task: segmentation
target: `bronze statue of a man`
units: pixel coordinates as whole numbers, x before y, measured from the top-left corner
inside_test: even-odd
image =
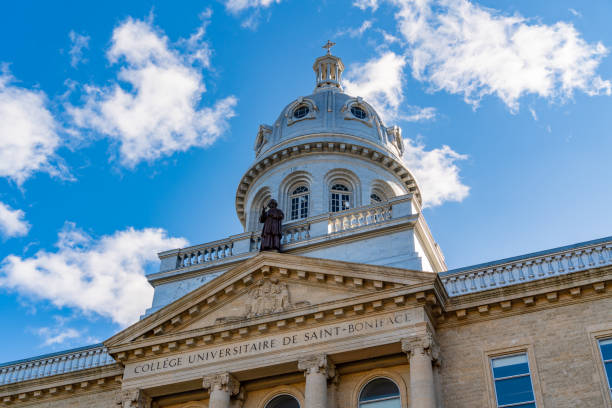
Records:
[[[282,234],[282,222],[284,215],[282,211],[277,208],[278,205],[276,200],[271,199],[268,205],[268,210],[263,206],[260,218],[260,223],[264,223],[261,236],[261,242],[260,251],[280,251]]]

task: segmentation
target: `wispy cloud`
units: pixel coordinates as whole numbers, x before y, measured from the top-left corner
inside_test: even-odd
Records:
[[[25,213],[19,209],[14,210],[4,203],[0,201],[0,235],[7,239],[7,238],[23,236],[27,235],[30,228],[29,223],[25,219]]]
[[[576,17],[582,17],[582,14],[576,10],[572,8],[569,8],[568,11],[573,15]]]
[[[120,161],[124,166],[132,168],[142,161],[151,161],[178,151],[185,151],[192,147],[205,147],[214,143],[228,127],[228,120],[235,115],[234,110],[237,100],[231,96],[212,102],[212,106],[201,107],[203,95],[206,91],[200,68],[209,64],[210,49],[203,39],[206,24],[210,14],[203,14],[204,24],[189,38],[178,43],[187,45],[188,51],[185,55],[170,44],[167,37],[148,22],[129,18],[115,28],[107,55],[109,62],[120,66],[117,81],[109,87],[87,86],[83,107],[68,106],[67,110],[78,127],[91,130],[118,142]],[[122,81],[130,86],[122,86]]]
[[[69,36],[71,42],[71,46],[69,52],[71,59],[71,66],[75,67],[82,62],[87,62],[83,55],[83,50],[89,48],[89,43],[90,37],[85,35],[79,34],[73,31],[70,31]]]
[[[238,13],[247,9],[258,8],[266,8],[273,4],[282,2],[280,0],[225,0],[224,3],[227,10],[232,13]]]
[[[43,347],[62,344],[68,340],[77,338],[81,337],[81,333],[73,328],[69,328],[63,327],[59,328],[47,327],[39,327],[35,332],[38,336],[43,338],[43,343],[40,345]]]
[[[58,235],[57,251],[52,252],[41,250],[31,257],[24,258],[14,255],[7,256],[0,265],[0,287],[16,291],[21,295],[35,299],[48,300],[57,307],[72,307],[84,313],[93,313],[110,318],[121,326],[126,326],[136,321],[151,303],[153,290],[145,278],[146,268],[157,261],[156,253],[169,248],[184,247],[187,243],[185,239],[168,237],[165,231],[161,229],[149,228],[138,230],[131,228],[95,239],[68,222]]]
[[[431,150],[426,150],[424,145],[409,139],[404,139],[404,153],[403,158],[406,165],[413,173],[418,183],[423,199],[423,207],[431,207],[440,205],[448,201],[456,201],[460,202],[468,196],[470,188],[463,183],[460,177],[457,162],[467,159],[467,155],[457,153],[447,145]]]
[[[46,172],[53,176],[64,177],[69,177],[68,172],[56,155],[56,151],[62,142],[58,133],[61,128],[47,106],[47,97],[44,92],[18,86],[14,77],[8,73],[8,69],[5,65],[0,71],[0,177],[7,177],[19,185],[37,172]]]
[[[339,37],[347,35],[351,38],[357,38],[362,36],[368,29],[372,27],[372,20],[365,20],[359,27],[355,28],[348,28],[340,30],[336,33],[336,37]]]

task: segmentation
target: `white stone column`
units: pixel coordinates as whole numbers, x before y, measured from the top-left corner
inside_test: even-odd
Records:
[[[207,376],[203,378],[203,388],[209,390],[209,401],[208,408],[230,408],[230,397],[238,394],[240,389],[240,384],[230,373],[220,373]]]
[[[306,380],[305,389],[305,404],[304,408],[327,408],[327,397],[328,393],[327,384],[327,380],[335,375],[335,369],[333,364],[328,363],[326,355],[322,354],[307,357],[298,361],[298,369],[304,371]]]
[[[133,389],[131,390],[121,390],[117,392],[115,401],[117,406],[123,408],[151,408],[151,398],[146,393],[139,389]]]
[[[436,408],[436,401],[435,384],[432,363],[432,354],[437,348],[433,335],[428,329],[426,332],[406,338],[401,341],[403,351],[407,353],[409,358],[410,372],[410,408]]]

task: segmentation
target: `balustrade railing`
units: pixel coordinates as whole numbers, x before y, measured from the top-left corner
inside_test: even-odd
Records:
[[[290,224],[283,227],[281,240],[281,244],[285,245],[302,241],[306,240],[310,238],[310,225],[309,221],[304,223],[294,224]],[[259,250],[261,245],[261,230],[254,233],[251,244],[251,251]]]
[[[20,382],[29,380],[91,368],[115,364],[114,360],[108,353],[106,348],[102,345],[80,349],[60,354],[51,355],[0,366],[0,386],[12,383]]]
[[[542,279],[549,277],[562,275],[595,267],[612,264],[612,240],[604,242],[598,242],[594,244],[585,243],[584,246],[567,249],[560,248],[559,251],[547,251],[540,255],[526,256],[515,261],[490,265],[456,272],[451,271],[439,275],[450,296],[456,296],[521,283],[527,281]]]
[[[179,268],[194,265],[201,264],[229,257],[233,255],[233,242],[230,240],[223,241],[205,244],[188,248],[182,249],[178,256],[177,261]]]
[[[365,226],[379,223],[391,219],[392,215],[392,207],[388,204],[372,207],[367,207],[344,211],[340,213],[332,215],[328,223],[328,234],[345,231]]]

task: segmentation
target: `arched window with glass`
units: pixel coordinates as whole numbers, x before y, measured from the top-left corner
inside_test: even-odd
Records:
[[[330,211],[335,212],[345,210],[351,208],[351,192],[347,186],[343,184],[338,184],[332,185],[330,193]]]
[[[294,189],[290,195],[291,214],[290,219],[295,220],[309,217],[308,216],[309,200],[309,190],[307,186],[302,185]]]
[[[392,381],[386,378],[376,378],[366,384],[363,388],[359,396],[359,408],[401,408],[401,400],[398,386]]]
[[[265,406],[265,408],[300,408],[299,402],[296,398],[291,395],[287,394],[283,394],[275,397],[270,400]]]

